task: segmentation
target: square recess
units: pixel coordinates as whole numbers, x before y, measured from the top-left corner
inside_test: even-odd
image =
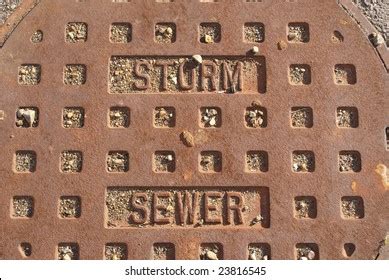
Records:
[[[60,196],[59,207],[59,216],[64,219],[69,218],[79,218],[81,214],[81,201],[80,197],[76,196],[62,196],[61,198]]]
[[[85,84],[86,80],[86,66],[82,64],[69,64],[64,67],[64,84],[69,85],[80,85]]]
[[[34,201],[33,197],[29,196],[16,196],[12,198],[11,212],[11,216],[14,218],[30,218],[33,216],[34,208]]]
[[[126,260],[128,255],[128,251],[127,246],[125,243],[107,243],[105,246],[104,255],[104,259],[107,260]]]
[[[244,41],[248,43],[259,43],[264,41],[265,37],[265,28],[263,23],[257,22],[249,22],[244,24]]]
[[[297,128],[311,128],[313,125],[313,113],[312,108],[308,107],[292,107],[291,110],[291,123],[292,127]]]
[[[292,43],[305,43],[309,42],[310,38],[309,26],[308,23],[299,22],[295,22],[293,23],[289,23],[288,26],[288,31],[287,33],[288,41]]]
[[[356,249],[356,248],[355,244],[351,243],[345,243],[343,247],[343,255],[348,258],[350,258],[354,253]]]
[[[19,250],[23,258],[27,258],[31,256],[32,252],[32,247],[30,243],[26,242],[21,242],[19,246]]]
[[[200,24],[199,31],[200,32],[199,39],[201,43],[210,44],[215,43],[219,43],[221,40],[221,26],[219,23],[213,22],[205,22]]]
[[[33,151],[25,151],[19,150],[21,151],[16,151],[14,158],[14,171],[17,173],[32,173],[36,171],[37,157],[35,152]]]
[[[296,259],[299,260],[318,260],[319,258],[319,249],[317,244],[313,243],[298,243],[295,248],[296,252]]]
[[[37,127],[39,122],[39,109],[36,107],[19,107],[16,112],[16,126],[19,127],[28,128],[33,127]]]
[[[129,127],[130,121],[130,109],[126,107],[111,107],[109,111],[109,122],[108,124],[110,128],[125,128]]]
[[[355,66],[351,64],[336,64],[334,68],[334,80],[335,84],[340,85],[351,85],[356,84],[357,79]]]
[[[60,260],[78,260],[79,258],[79,245],[76,243],[59,243],[57,249],[57,259]]]
[[[269,244],[267,243],[250,243],[248,246],[248,259],[251,260],[269,260],[271,256],[271,249]]]
[[[305,64],[291,64],[289,68],[289,81],[291,85],[306,85],[311,84],[311,69],[309,65]]]
[[[200,171],[206,173],[214,173],[221,172],[222,168],[222,156],[221,152],[217,151],[204,151],[200,153],[199,166]]]
[[[315,219],[317,216],[317,205],[316,198],[312,196],[299,196],[294,198],[294,214],[295,218],[301,219],[304,218]]]
[[[173,151],[156,151],[153,156],[153,168],[154,172],[159,173],[171,173],[175,171],[175,155]]]
[[[360,172],[361,170],[361,156],[359,152],[357,151],[341,151],[339,154],[338,159],[339,171],[342,172]]]
[[[129,43],[132,39],[132,25],[129,23],[122,22],[118,23],[112,23],[111,27],[110,28],[110,42],[113,43]]]
[[[41,30],[37,30],[31,35],[30,40],[31,42],[35,44],[40,43],[43,41],[43,32]]]
[[[314,172],[315,168],[315,157],[313,152],[311,151],[294,151],[292,154],[292,170],[295,172],[303,172],[301,173],[310,172]]]
[[[83,22],[71,22],[66,25],[65,34],[65,40],[67,43],[71,43],[84,42],[87,40],[87,33],[88,31],[87,24]]]
[[[155,260],[175,260],[175,248],[174,244],[170,243],[156,243],[154,244],[153,245],[153,252],[152,252],[154,261]]]
[[[223,248],[221,244],[219,243],[203,243],[200,245],[200,249],[199,256],[201,260],[222,260],[223,258]]]
[[[246,172],[258,173],[259,172],[267,172],[268,170],[268,153],[264,151],[248,151],[246,154]]]
[[[221,117],[222,117],[221,113],[221,109],[217,107],[204,107],[200,108],[200,126],[204,128],[210,128],[221,127],[222,121]]]
[[[176,40],[176,27],[175,23],[169,22],[160,22],[162,23],[157,23],[155,26],[155,41],[158,43],[174,43]]]
[[[341,128],[354,128],[358,127],[359,123],[358,109],[355,107],[338,107],[337,110],[336,118],[337,126]]]
[[[154,111],[154,126],[158,128],[163,128],[174,127],[175,125],[176,120],[175,115],[175,108],[173,107],[156,107]]]
[[[251,128],[263,128],[267,126],[267,112],[266,108],[259,106],[251,106],[253,107],[248,107],[246,108],[245,117],[245,123],[246,127]]]
[[[82,128],[84,125],[84,118],[85,112],[84,114],[84,109],[80,107],[65,107],[63,110],[63,123],[62,123],[64,128]]]
[[[341,209],[342,217],[345,219],[359,219],[364,218],[364,203],[362,197],[356,196],[345,196],[341,198]]]
[[[124,151],[110,151],[107,156],[107,171],[110,172],[128,172],[129,168],[129,156],[128,152]]]
[[[18,83],[21,85],[35,85],[39,84],[41,77],[41,66],[37,64],[24,64],[18,67]]]
[[[60,167],[62,172],[65,173],[77,173],[81,172],[82,168],[82,161],[83,161],[82,157],[82,153],[79,151],[65,151],[61,153],[60,162]]]

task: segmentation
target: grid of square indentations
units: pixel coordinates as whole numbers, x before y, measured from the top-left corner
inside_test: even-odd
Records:
[[[144,257],[154,260],[175,260],[177,250],[185,249],[181,246],[177,247],[174,243],[166,242],[157,242],[151,245],[149,257],[147,251]],[[198,259],[203,260],[223,260],[225,253],[223,243],[215,242],[198,243]],[[105,260],[128,260],[129,246],[124,242],[108,242],[103,247],[102,253],[100,257]],[[268,260],[272,259],[272,253],[271,244],[264,242],[254,242],[246,245],[246,260]],[[305,243],[301,242],[294,245],[294,255],[296,260],[320,260],[320,252],[318,244],[313,242]],[[56,246],[54,258],[58,260],[79,260],[81,253],[79,244],[76,242],[61,242]],[[356,244],[347,242],[338,250],[341,250],[344,258],[349,258],[356,252]],[[29,258],[32,254],[32,244],[28,242],[23,242],[19,244],[18,249],[23,258]]]
[[[197,30],[192,30],[198,32],[199,42],[208,44],[219,43],[222,37],[222,28],[219,22],[208,21],[210,22],[199,22]],[[348,63],[343,63],[334,65],[332,76],[336,85],[354,85],[357,81],[357,75],[355,65]],[[128,43],[132,41],[133,25],[129,22],[114,22],[109,27],[109,32],[108,36],[111,43]],[[177,29],[176,22],[159,22],[154,24],[154,43],[175,43],[177,35]],[[286,26],[287,32],[287,39],[290,44],[297,43],[307,43],[310,39],[310,31],[309,24],[304,22],[291,22]],[[72,43],[86,42],[88,35],[88,24],[84,22],[70,22],[65,25],[65,42]],[[262,43],[265,39],[265,28],[264,23],[253,21],[243,23],[243,32],[242,41],[250,43]],[[35,85],[40,82],[41,68],[40,64],[24,64],[19,67],[19,72],[18,79],[20,84],[27,85]],[[311,83],[311,70],[309,65],[305,64],[295,64],[290,67],[289,79],[291,83],[300,85]],[[63,77],[65,84],[78,85],[84,84],[86,80],[86,66],[81,64],[76,65],[66,65],[74,68],[70,71],[65,69],[64,76],[73,76],[70,78]],[[40,42],[43,35],[42,30],[38,30],[33,34],[36,42]],[[279,49],[285,49],[288,45],[282,39],[278,44]],[[338,38],[339,31],[335,31],[336,38]],[[164,4],[166,0],[161,0]],[[77,65],[78,70],[74,69]]]
[[[343,127],[344,126],[338,125],[339,127]],[[350,127],[355,127],[351,125],[350,125]],[[25,127],[24,125],[23,127]],[[127,126],[128,126],[128,125],[127,124]],[[32,127],[33,127],[33,126],[32,125]]]
[[[244,108],[241,125],[248,129],[263,128],[268,127],[267,109],[256,102],[252,102],[252,106]],[[176,117],[176,108],[172,106],[156,106],[152,111],[152,125],[155,129],[164,128],[175,128],[177,121],[182,121]],[[198,109],[199,127],[207,129],[217,129],[222,127],[222,108],[215,106],[209,106]],[[269,159],[266,151],[254,150],[245,152],[245,163],[243,167],[246,172],[268,172]],[[38,126],[40,118],[40,111],[38,107],[30,106],[17,108],[15,115],[15,121],[16,127],[33,128]],[[113,106],[108,109],[106,128],[126,128],[130,126],[130,108],[125,106]],[[35,151],[21,150],[15,153],[13,166],[16,173],[33,173],[36,169],[37,160]],[[358,151],[338,151],[337,160],[340,172],[360,172],[362,163],[361,156]],[[289,120],[291,128],[309,128],[313,126],[313,111],[311,107],[291,107]],[[340,129],[357,127],[359,122],[358,108],[345,106],[336,108],[335,120],[336,126]],[[313,151],[297,151],[292,152],[292,172],[313,172],[315,168],[315,157]],[[64,107],[62,111],[62,126],[67,129],[74,128],[84,128],[85,110],[81,107]],[[61,154],[60,170],[65,173],[76,173],[81,172],[82,162],[82,151],[69,151],[65,154]],[[158,172],[174,172],[176,164],[174,151],[172,149],[169,155],[155,154],[153,161],[153,171]],[[111,155],[107,156],[107,172],[127,172],[129,168],[128,150],[122,155],[117,154],[120,158]],[[180,135],[180,139],[185,146],[192,147],[196,145],[195,132],[185,130]],[[221,164],[216,165],[214,170],[207,162],[212,156],[204,156],[199,165],[199,171],[206,172],[218,172],[222,170]],[[217,159],[221,163],[222,152],[213,151],[218,153]]]
[[[180,251],[184,248],[181,246],[176,247],[175,243],[165,242],[155,242],[150,249],[150,259],[157,260],[175,260],[177,250]],[[109,242],[104,245],[103,249],[102,258],[106,260],[124,260],[128,259],[128,247],[127,243],[121,242]],[[263,242],[248,243],[246,248],[247,260],[270,260],[272,253],[271,246],[269,243]],[[205,260],[223,260],[224,251],[222,243],[213,242],[199,244],[199,258]],[[319,246],[315,243],[297,243],[294,248],[295,258],[301,260],[314,260],[319,259]],[[65,242],[60,244],[56,247],[55,258],[62,260],[80,259],[80,249],[77,242]],[[348,242],[343,244],[339,250],[341,250],[344,258],[351,258],[356,251],[356,244]],[[26,258],[32,256],[32,244],[28,242],[21,242],[18,248],[22,256]],[[211,251],[212,252],[207,255],[207,251]],[[59,254],[59,248],[62,252]],[[147,257],[147,252],[144,256]],[[70,256],[63,256],[67,254]]]

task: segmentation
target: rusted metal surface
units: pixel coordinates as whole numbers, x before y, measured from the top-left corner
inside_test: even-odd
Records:
[[[354,22],[335,1],[263,1],[259,2],[221,1],[214,3],[180,0],[166,3],[136,0],[128,2],[42,0],[18,25],[0,51],[1,74],[0,93],[0,178],[0,259],[22,259],[31,249],[30,259],[78,258],[83,259],[119,258],[138,259],[164,258],[189,259],[211,258],[248,259],[254,244],[261,244],[264,254],[270,259],[294,259],[303,255],[315,259],[374,259],[389,227],[388,157],[385,129],[389,124],[386,82],[388,77],[372,46]],[[129,23],[132,30],[125,43],[113,43],[110,33],[112,23]],[[245,23],[262,23],[264,37],[249,43],[251,37],[244,35]],[[173,37],[168,29],[166,41],[157,42],[155,24],[173,23]],[[187,86],[191,76],[180,77],[179,67],[183,64],[195,74],[195,86]],[[87,35],[82,25],[72,35],[66,34],[68,23],[86,23]],[[33,44],[29,38],[37,29],[43,32],[43,42]],[[305,27],[303,34],[291,35],[290,26]],[[220,28],[220,37],[208,32],[208,26]],[[244,60],[257,61],[259,65],[253,68],[245,64]],[[197,208],[191,217],[188,200]],[[122,58],[120,66],[111,64],[117,58]],[[316,253],[306,254],[304,244]],[[112,244],[120,248],[113,253]]]

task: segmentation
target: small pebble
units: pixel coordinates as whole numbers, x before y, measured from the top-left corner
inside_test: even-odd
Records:
[[[201,55],[195,54],[197,55],[193,55],[192,58],[199,64],[201,64],[203,61],[203,59]]]
[[[208,35],[205,35],[204,40],[206,43],[213,43],[214,42],[212,36]]]
[[[253,46],[251,50],[253,54],[254,53],[255,54],[259,52],[259,48],[257,46]]]
[[[209,250],[209,251],[206,252],[206,255],[207,259],[212,260],[218,260],[217,254],[214,252]]]
[[[315,257],[315,252],[311,250],[311,251],[308,252],[307,257],[309,260],[313,260]]]

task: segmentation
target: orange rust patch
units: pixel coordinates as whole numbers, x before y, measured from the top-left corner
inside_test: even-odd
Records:
[[[389,190],[388,170],[388,168],[383,164],[378,164],[375,170],[375,172],[381,176],[382,183],[385,189],[385,190]]]
[[[356,192],[357,190],[357,182],[353,181],[351,185],[351,188],[353,192]]]

